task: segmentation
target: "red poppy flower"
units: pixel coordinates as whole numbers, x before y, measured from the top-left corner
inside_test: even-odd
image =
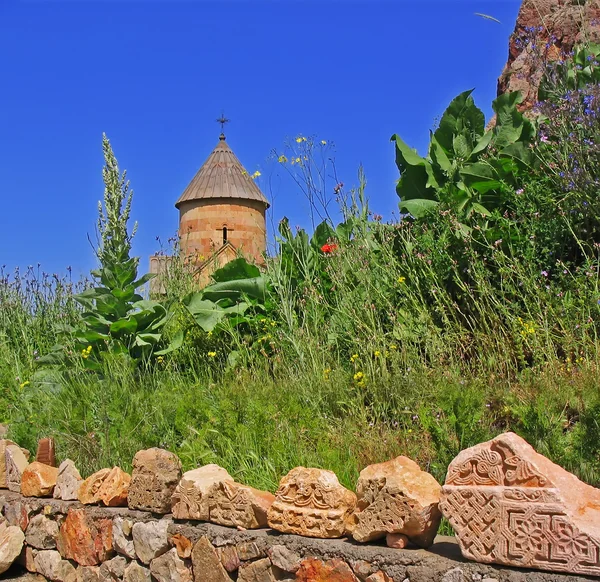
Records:
[[[335,244],[324,244],[321,248],[322,252],[328,254],[333,252],[337,249],[337,245]]]

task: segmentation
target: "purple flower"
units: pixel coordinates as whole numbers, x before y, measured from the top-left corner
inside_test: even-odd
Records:
[[[541,271],[541,273],[544,277],[548,277],[548,272],[546,270],[542,270],[544,271]]]

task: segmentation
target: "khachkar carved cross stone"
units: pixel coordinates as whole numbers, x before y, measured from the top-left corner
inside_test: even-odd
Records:
[[[585,484],[574,476],[535,451],[526,441],[512,433],[506,433],[494,439],[463,451],[450,464],[440,503],[440,508],[455,530],[464,557],[475,561],[586,575],[600,576],[600,490]]]
[[[356,503],[356,495],[351,491],[343,487],[339,482],[336,475],[331,471],[312,468],[297,467],[282,478],[273,503],[267,513],[268,524],[272,528],[281,532],[320,538],[338,538],[350,533],[353,527],[352,516]]]

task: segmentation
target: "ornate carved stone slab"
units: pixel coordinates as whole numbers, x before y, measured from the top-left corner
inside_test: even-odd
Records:
[[[494,439],[461,452],[450,465],[439,506],[456,531],[463,556],[476,561],[578,574],[600,576],[600,490],[587,485],[534,450],[526,441],[512,433],[506,433]]]
[[[361,471],[357,486],[358,503],[355,513],[356,524],[353,533],[354,540],[365,542],[386,536],[389,543],[397,547],[404,537],[396,537],[400,533],[413,543],[422,547],[428,547],[432,544],[441,520],[441,513],[438,507],[441,487],[432,475],[420,469],[417,463],[406,457],[401,456],[387,462],[371,465]]]
[[[158,448],[152,448],[140,451],[134,456],[132,476],[128,494],[128,506],[132,509],[138,509],[163,514],[169,513],[171,509],[171,498],[181,477],[181,461],[174,453]]]
[[[186,472],[177,486],[171,501],[173,515],[175,519],[209,520],[209,496],[216,485],[225,482],[233,482],[233,479],[225,469],[215,464],[211,464]]]
[[[255,489],[251,487],[230,481],[222,481],[212,491],[209,498],[209,518],[211,522],[232,527],[241,527],[247,529],[253,529],[267,526],[267,512],[276,498],[272,493]]]
[[[356,504],[356,495],[351,491],[343,487],[339,482],[336,475],[331,471],[312,468],[296,467],[281,479],[275,500],[267,514],[269,526],[284,533],[291,533],[309,537],[326,538],[335,538],[344,536],[352,531],[352,513]]]

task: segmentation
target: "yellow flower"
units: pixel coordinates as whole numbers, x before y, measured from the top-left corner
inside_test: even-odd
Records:
[[[157,363],[161,364],[164,363],[164,359],[163,356],[158,356],[157,359]]]
[[[278,161],[280,163],[286,163],[288,160],[286,156],[282,154],[282,155],[279,156]]]
[[[20,384],[20,388],[22,389],[29,385],[31,383],[28,381],[24,381],[24,382]]]
[[[375,358],[376,357],[380,357],[381,356],[381,352],[378,350],[377,349],[374,353]]]
[[[332,369],[328,368],[323,371],[323,376],[325,380],[328,380],[329,378],[330,372],[331,374],[331,370]]]
[[[389,347],[390,350],[397,350],[397,346],[395,344],[391,344]]]
[[[209,358],[213,358],[217,355],[215,351],[209,351],[211,352],[207,352],[209,353],[207,354]]]
[[[359,381],[363,379],[364,377],[364,373],[360,371],[359,371],[354,374],[354,379],[355,381]]]
[[[326,140],[321,140],[321,144],[324,145],[328,144],[327,143]]]
[[[354,354],[350,357],[350,361],[353,363],[359,358],[358,354]]]
[[[399,276],[397,280],[398,284],[402,284],[406,281],[406,277],[402,276]]]
[[[300,137],[297,137],[295,141],[298,143],[301,143],[303,140],[303,138],[299,136]]]
[[[253,179],[255,179],[261,176],[261,174],[258,170],[254,172],[251,177]]]
[[[365,385],[365,381],[363,380],[359,380],[361,381],[357,382],[357,386],[360,387],[364,387]]]
[[[87,359],[89,356],[92,350],[92,346],[90,345],[86,348],[82,349],[81,354],[81,355],[83,359]]]

